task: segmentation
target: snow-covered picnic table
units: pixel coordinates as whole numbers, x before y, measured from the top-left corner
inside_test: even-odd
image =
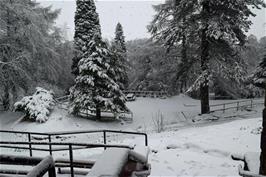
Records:
[[[104,151],[102,155],[100,157],[96,162],[88,174],[87,177],[97,177],[108,176],[117,177],[121,175],[121,174],[127,174],[128,172],[133,170],[132,177],[134,173],[139,175],[135,175],[135,176],[144,177],[149,175],[150,173],[150,169],[144,169],[142,168],[148,166],[148,158],[149,148],[147,147],[136,147],[134,150],[117,148],[110,148]],[[133,165],[130,163],[130,159],[137,163]],[[126,175],[122,175],[123,176],[128,176]]]
[[[238,170],[239,168],[239,173],[241,176],[248,177],[266,177],[262,175],[259,175],[260,161],[260,153],[258,152],[249,152],[242,155],[238,154],[234,154],[233,153],[232,158],[236,160],[240,160],[244,162],[244,166],[243,169],[241,165],[239,165]]]

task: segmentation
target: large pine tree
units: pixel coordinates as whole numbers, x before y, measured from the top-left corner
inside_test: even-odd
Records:
[[[265,175],[266,175],[266,53],[265,53],[262,61],[258,67],[257,68],[253,75],[253,84],[263,89],[264,89],[265,98],[264,103],[263,116],[262,127],[261,140],[260,149],[261,147],[260,164],[260,174]]]
[[[5,109],[12,108],[12,102],[15,102],[18,96],[28,91],[35,81],[39,82],[40,80],[51,81],[51,80],[55,81],[58,75],[58,70],[59,66],[58,61],[58,54],[55,50],[53,45],[51,45],[52,38],[51,33],[54,32],[54,21],[57,17],[59,13],[59,10],[52,11],[50,7],[41,7],[39,4],[32,0],[1,0],[0,3],[0,84],[0,101],[2,102]]]
[[[155,11],[156,11],[156,15],[151,23],[148,27],[149,32],[152,34],[152,37],[155,41],[162,42],[167,48],[168,53],[172,49],[177,49],[181,48],[181,58],[179,62],[176,74],[176,82],[179,81],[180,83],[180,92],[182,93],[186,90],[188,81],[189,80],[189,76],[188,72],[191,68],[193,60],[192,59],[193,54],[192,50],[190,46],[188,46],[192,44],[188,41],[192,39],[195,40],[195,27],[192,26],[197,23],[189,22],[190,18],[188,17],[192,14],[187,13],[193,11],[195,7],[188,2],[185,6],[181,6],[182,0],[166,0],[165,3],[153,6]],[[187,51],[191,51],[188,53]]]
[[[201,40],[200,48],[201,74],[202,79],[200,83],[201,103],[201,113],[207,113],[210,111],[209,102],[209,82],[211,71],[210,64],[211,60],[217,60],[221,63],[225,61],[224,63],[233,65],[238,61],[231,62],[227,58],[234,59],[236,45],[241,46],[245,43],[246,37],[245,32],[249,30],[251,22],[248,18],[255,15],[250,9],[250,7],[256,8],[265,7],[263,0],[243,0],[236,2],[231,0],[217,1],[203,0],[198,3],[199,8],[197,12],[191,17],[200,22],[199,29]],[[230,67],[230,66],[223,64],[223,66]],[[235,69],[231,67],[231,71]]]
[[[70,90],[71,103],[70,112],[78,115],[83,110],[90,110],[96,112],[96,119],[101,119],[101,110],[111,110],[114,114],[128,110],[125,104],[125,98],[123,93],[121,92],[120,87],[115,81],[113,73],[113,69],[110,65],[112,55],[108,48],[106,43],[101,39],[101,31],[98,18],[93,0],[80,1],[77,2],[77,10],[75,19],[76,27],[75,43],[77,46],[79,60],[77,64],[77,76],[75,80],[75,85]],[[83,14],[82,11],[88,15],[79,15],[79,13]]]
[[[96,7],[94,1],[90,0],[77,0],[76,2],[75,23],[75,32],[74,37],[75,51],[75,55],[73,59],[72,70],[72,72],[75,76],[78,75],[78,63],[82,57],[82,50],[86,50],[86,45],[88,45],[88,43],[93,37],[95,33],[101,33],[99,20],[98,15],[96,12]]]
[[[127,51],[125,42],[125,38],[122,26],[120,23],[118,23],[115,30],[115,37],[111,47],[112,55],[111,67],[112,67],[114,71],[114,75],[116,82],[120,85],[121,89],[126,89],[128,85],[128,76],[127,71],[129,67],[128,66],[127,55]]]
[[[234,72],[236,67],[242,67],[243,64],[240,59],[237,49],[245,43],[246,36],[245,34],[252,24],[248,17],[256,15],[249,9],[250,7],[257,8],[265,7],[263,0],[242,0],[237,2],[232,0],[215,1],[209,0],[179,0],[175,2],[175,8],[169,7],[171,9],[167,14],[169,15],[158,16],[158,18],[164,18],[165,23],[157,25],[162,29],[158,36],[166,41],[171,41],[180,42],[183,35],[188,36],[196,36],[194,35],[189,35],[197,31],[198,35],[194,40],[194,44],[197,44],[198,52],[197,56],[198,60],[194,60],[192,64],[200,64],[201,72],[191,88],[200,90],[201,106],[201,113],[207,113],[210,111],[209,104],[209,84],[211,79],[218,73],[224,77],[228,77],[228,75],[233,75],[237,80],[241,80],[242,75],[239,75],[239,71],[243,70],[243,68],[239,69],[238,72]],[[186,30],[181,26],[186,24]],[[180,19],[178,20],[172,20],[174,19]]]
[[[115,30],[115,35],[114,42],[116,46],[116,48],[125,54],[126,54],[127,51],[125,42],[125,38],[123,28],[121,24],[119,23],[118,23]]]

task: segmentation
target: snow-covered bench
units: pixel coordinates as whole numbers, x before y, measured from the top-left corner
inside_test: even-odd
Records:
[[[150,169],[148,163],[148,155],[149,151],[148,147],[137,147],[133,150],[126,149],[120,148],[110,148],[103,152],[103,153],[100,157],[96,162],[89,173],[88,173],[87,177],[103,177],[103,176],[107,177],[130,176],[135,176],[144,177],[149,175],[150,173]]]

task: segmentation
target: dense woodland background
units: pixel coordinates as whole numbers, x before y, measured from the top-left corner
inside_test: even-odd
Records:
[[[1,0],[0,5],[0,84],[0,101],[2,104],[7,97],[10,101],[10,105],[23,96],[28,95],[33,93],[36,86],[54,90],[56,96],[60,96],[69,94],[69,88],[74,84],[74,77],[71,73],[72,60],[74,56],[74,52],[73,41],[69,41],[64,38],[67,29],[61,29],[55,26],[55,22],[61,10],[52,10],[52,7],[42,7],[37,3],[29,0],[21,1],[14,1],[7,3],[7,0]],[[181,86],[181,82],[178,79],[178,74],[182,69],[179,64],[181,61],[181,44],[177,44],[169,50],[162,43],[149,39],[138,39],[126,42],[127,54],[127,58],[129,65],[127,73],[129,80],[127,89],[132,90],[145,90],[158,91],[162,90],[167,91],[172,94],[185,93],[194,82],[200,72],[196,66],[191,68],[187,72],[189,75],[186,80],[186,84]],[[237,83],[229,78],[220,77],[217,75],[211,85],[210,90],[219,96],[225,96],[228,98],[245,98],[254,97],[261,94],[259,90],[245,82]],[[243,78],[248,76],[255,68],[261,59],[266,47],[266,36],[258,40],[255,35],[250,35],[244,47],[238,50],[242,60],[241,64],[244,70],[240,72]],[[191,46],[186,53],[189,55],[194,55],[196,49]],[[188,94],[197,97],[198,93],[194,91]],[[215,68],[215,64],[211,67]],[[112,42],[105,39],[105,41]]]

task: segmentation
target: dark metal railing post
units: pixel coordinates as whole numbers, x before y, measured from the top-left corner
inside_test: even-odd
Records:
[[[239,102],[237,102],[237,112],[239,109]]]
[[[253,100],[251,98],[251,105],[250,105],[252,109],[253,105]]]
[[[69,153],[70,165],[71,177],[74,177],[74,173],[73,160],[73,152],[72,145],[69,145]]]
[[[147,134],[144,134],[145,138],[145,146],[148,146],[148,138]]]
[[[53,145],[49,144],[49,152],[51,156],[52,154],[52,146]],[[50,144],[51,142],[51,135],[48,135],[48,140]]]
[[[29,149],[30,157],[32,157],[32,146],[33,145],[29,144]],[[30,144],[31,140],[31,135],[32,134],[28,133],[28,141]]]
[[[104,143],[106,146],[106,131],[104,129],[103,132]],[[106,149],[106,147],[103,148]]]

